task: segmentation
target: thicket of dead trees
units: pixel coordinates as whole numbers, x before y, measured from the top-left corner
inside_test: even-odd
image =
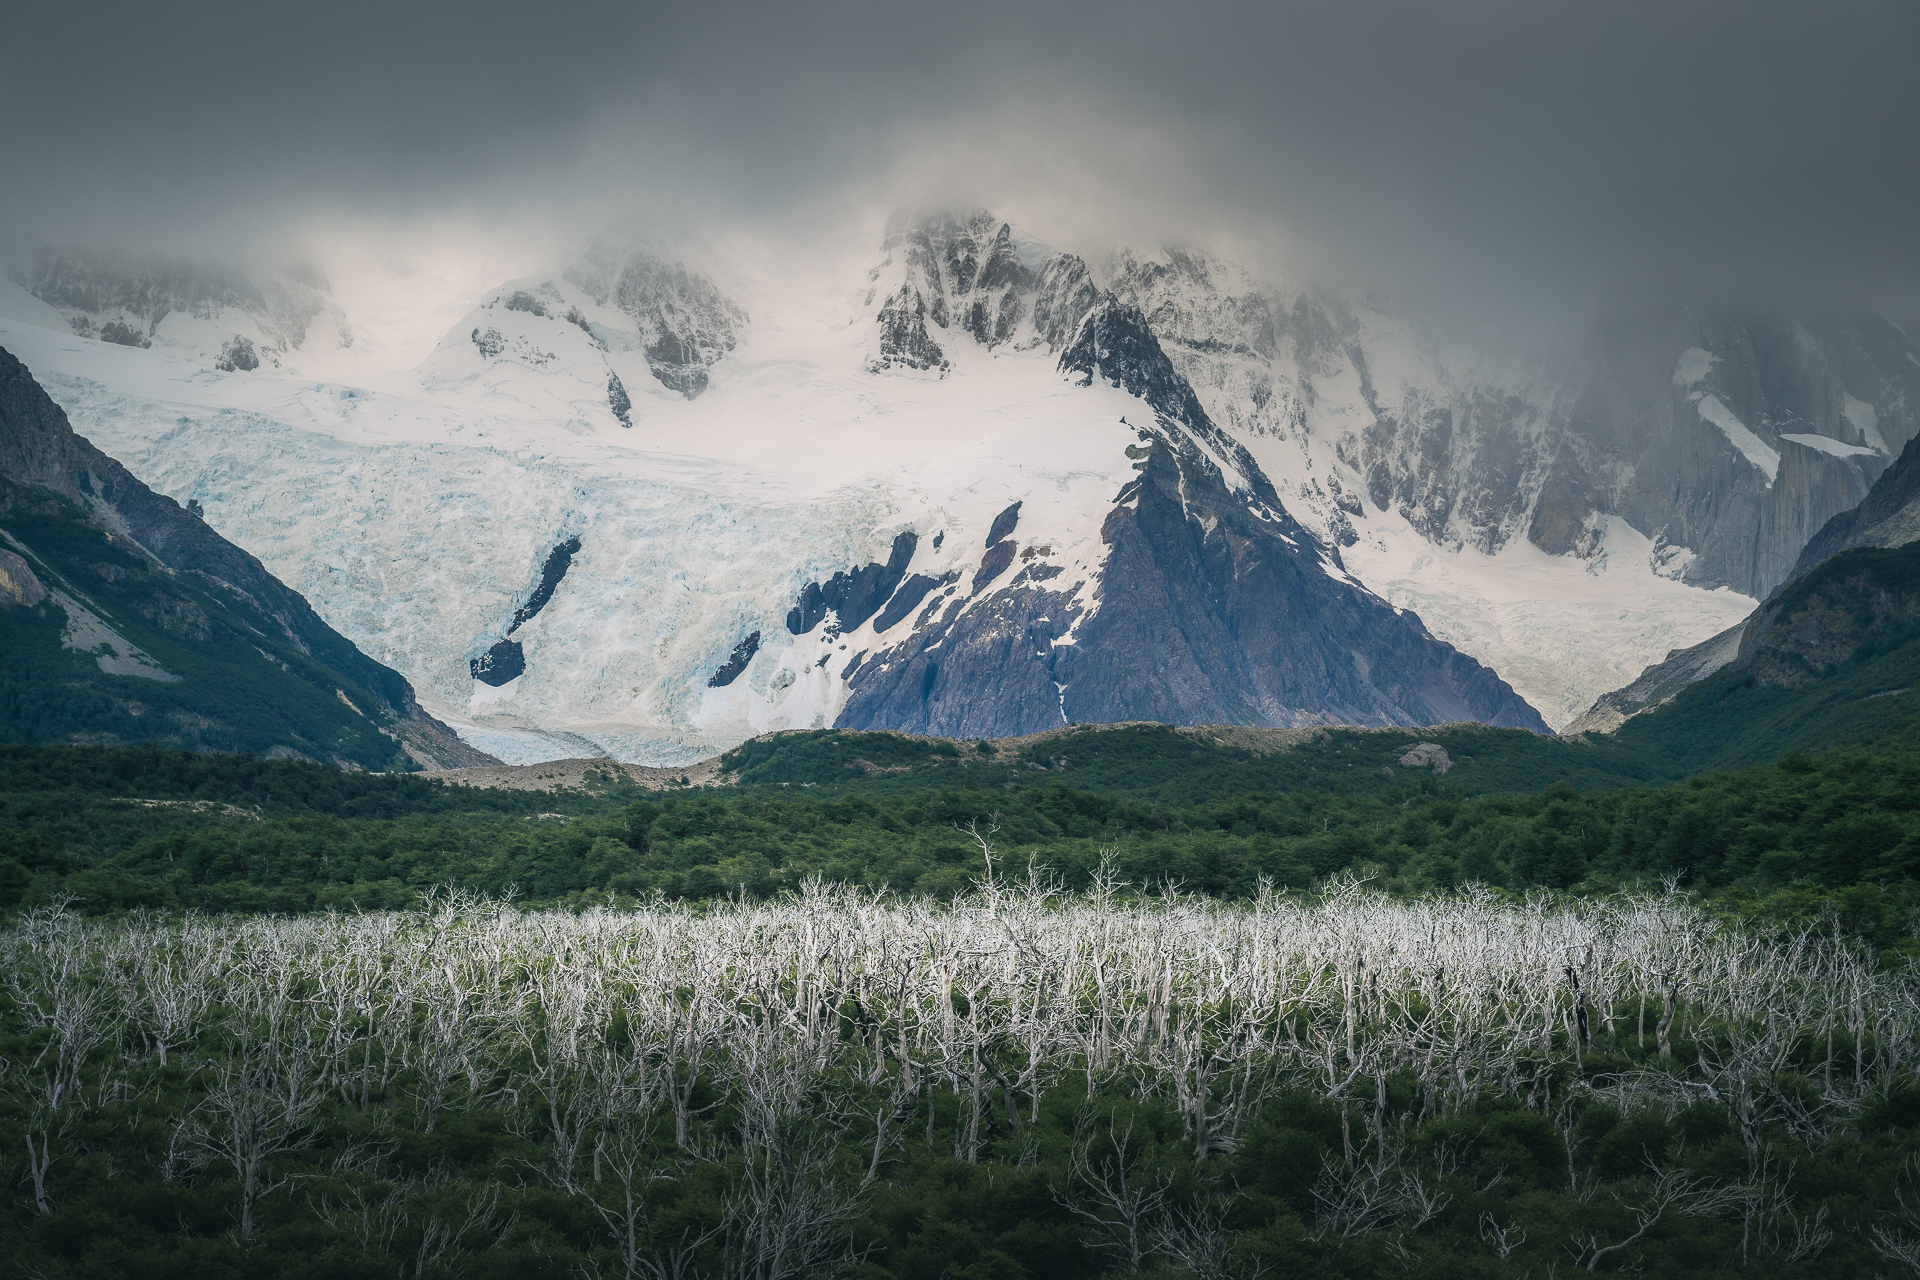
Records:
[[[3,1230],[26,1275],[218,1270],[235,1274],[710,1276],[1137,1274],[1249,1276],[1310,1263],[1324,1274],[1513,1274],[1660,1268],[1699,1254],[1710,1268],[1770,1274],[1903,1274],[1920,1268],[1920,1174],[1902,1125],[1919,1120],[1920,980],[1819,932],[1763,936],[1722,925],[1676,894],[1523,902],[1477,891],[1405,901],[1344,880],[1309,898],[1265,891],[1249,904],[1123,892],[1106,878],[1071,896],[1030,875],[946,905],[818,884],[776,901],[541,913],[449,893],[418,912],[243,919],[161,915],[98,923],[56,908],[30,913],[0,935],[0,1134],[14,1199]]]

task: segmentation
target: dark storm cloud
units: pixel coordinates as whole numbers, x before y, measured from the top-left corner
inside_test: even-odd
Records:
[[[630,213],[735,221],[829,219],[906,200],[962,200],[1015,210],[1052,237],[1228,238],[1300,271],[1442,301],[1547,308],[1623,277],[1675,272],[1757,294],[1810,291],[1899,303],[1915,292],[1920,194],[1920,8],[1910,3],[1484,3],[1166,4],[1153,4],[405,5],[40,5],[10,16],[0,152],[11,229],[61,238],[219,240],[313,216],[494,215],[586,227]]]

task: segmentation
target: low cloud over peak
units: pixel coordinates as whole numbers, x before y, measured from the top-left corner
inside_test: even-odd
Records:
[[[786,237],[800,243],[877,223],[896,205],[986,205],[1060,247],[1093,251],[1114,243],[1224,243],[1271,272],[1396,293],[1417,306],[1524,317],[1576,311],[1625,277],[1680,276],[1749,295],[1911,307],[1920,270],[1911,212],[1920,205],[1919,10],[1896,3],[1632,3],[1603,6],[1361,0],[1344,4],[1061,5],[907,9],[875,3],[746,6],[345,4],[300,10],[235,4],[48,6],[9,19],[14,60],[0,86],[3,226],[10,234],[201,252],[341,221],[464,219],[565,241],[634,217]]]

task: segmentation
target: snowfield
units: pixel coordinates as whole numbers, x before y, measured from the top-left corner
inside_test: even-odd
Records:
[[[423,703],[475,745],[514,764],[600,752],[645,765],[685,764],[768,730],[832,725],[846,699],[846,664],[883,643],[872,628],[791,635],[784,621],[804,585],[886,557],[897,533],[918,534],[913,574],[972,576],[993,518],[1017,500],[1022,545],[1046,548],[1082,608],[1096,610],[1102,522],[1135,469],[1127,451],[1153,410],[1116,388],[1070,383],[1046,346],[1010,341],[990,351],[956,332],[941,335],[947,370],[870,372],[875,318],[837,268],[817,266],[719,281],[746,319],[693,400],[654,376],[659,340],[560,272],[458,277],[367,266],[332,275],[333,311],[311,326],[305,343],[248,372],[213,368],[227,326],[199,317],[166,318],[145,350],[75,335],[67,317],[11,284],[0,285],[0,344],[25,362],[82,433],[162,493],[203,504],[206,520],[305,596],[330,624],[414,682]],[[1725,629],[1754,606],[1746,596],[1691,588],[1658,573],[1653,545],[1616,518],[1591,558],[1551,557],[1518,537],[1496,555],[1429,541],[1398,516],[1366,506],[1341,557],[1348,573],[1502,675],[1556,727],[1667,654]],[[1216,389],[1195,385],[1219,423],[1245,441],[1298,519],[1326,533],[1332,491],[1367,492],[1331,442],[1363,408],[1358,378],[1330,369],[1293,435],[1231,423]],[[551,601],[512,635],[526,650],[526,674],[498,688],[473,680],[468,664],[502,638],[555,545],[577,535],[582,547]],[[755,632],[759,650],[733,683],[712,688],[714,672]],[[1429,377],[1412,354],[1371,371],[1375,384]],[[629,397],[631,428],[621,425],[609,395],[614,379]]]

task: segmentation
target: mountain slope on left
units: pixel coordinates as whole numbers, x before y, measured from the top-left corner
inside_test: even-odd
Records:
[[[302,597],[172,499],[157,494],[78,434],[20,361],[0,348],[0,740],[32,742],[157,742],[199,749],[304,757],[368,770],[490,763],[419,707],[405,678],[369,658],[317,616]]]

